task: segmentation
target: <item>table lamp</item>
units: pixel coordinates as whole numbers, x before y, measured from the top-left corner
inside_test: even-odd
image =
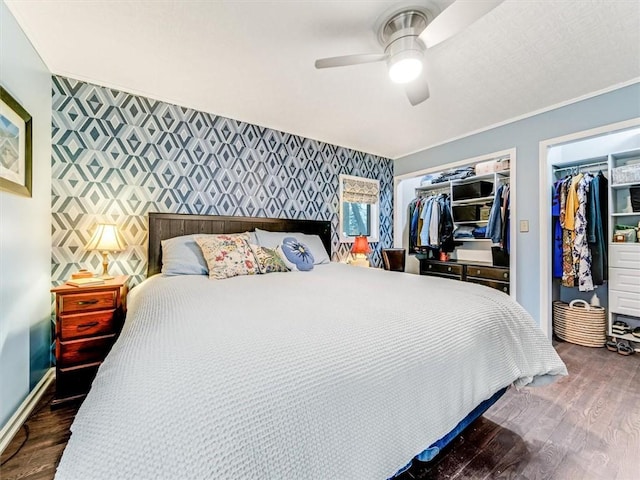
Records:
[[[354,257],[350,264],[352,265],[364,267],[369,267],[369,261],[366,255],[372,251],[370,247],[366,236],[361,235],[356,237],[352,246],[351,252]]]
[[[103,269],[102,278],[106,280],[115,278],[108,275],[108,260],[107,256],[109,252],[121,251],[125,249],[126,246],[119,233],[115,224],[98,224],[92,237],[86,246],[86,250],[97,250],[101,252],[103,257]]]

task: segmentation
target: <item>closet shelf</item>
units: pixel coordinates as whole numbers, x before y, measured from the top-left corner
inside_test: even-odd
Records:
[[[459,242],[489,242],[492,240],[489,238],[454,238],[454,241]],[[456,223],[460,223],[462,222],[458,222]]]
[[[622,213],[612,213],[611,216],[614,217],[627,217],[640,216],[640,212],[624,212]]]
[[[633,187],[635,186],[640,187],[640,182],[631,182],[629,183],[613,184],[609,186],[613,189],[617,189]]]
[[[467,225],[484,224],[488,223],[488,220],[479,220],[475,221],[459,221],[453,222],[457,225]]]
[[[451,202],[452,206],[461,205],[465,205],[476,204],[480,203],[493,202],[494,198],[494,195],[490,195],[490,196],[460,200],[456,200]]]
[[[450,183],[455,185],[473,182],[476,181],[488,179],[493,179],[495,174],[492,172],[493,173],[489,173],[480,175],[476,175],[468,177],[461,179],[454,179],[450,181]]]

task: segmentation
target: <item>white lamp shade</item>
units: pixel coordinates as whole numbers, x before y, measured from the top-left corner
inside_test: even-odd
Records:
[[[94,234],[85,247],[88,250],[111,251],[121,251],[125,249],[126,245],[119,233],[115,224],[98,224]]]

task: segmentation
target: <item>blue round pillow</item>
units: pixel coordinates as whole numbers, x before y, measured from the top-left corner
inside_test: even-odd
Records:
[[[294,237],[284,237],[281,249],[284,255],[283,261],[293,265],[298,271],[309,271],[313,269],[314,265],[314,258],[309,248]]]

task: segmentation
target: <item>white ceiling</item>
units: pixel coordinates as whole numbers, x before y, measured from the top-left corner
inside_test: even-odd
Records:
[[[79,79],[390,158],[396,158],[533,112],[640,78],[640,0],[507,0],[461,33],[427,51],[431,98],[416,107],[410,106],[402,88],[390,82],[384,62],[333,69],[315,70],[315,58],[381,51],[373,26],[382,13],[404,1],[363,0],[141,1],[5,0],[52,73]],[[429,0],[404,0],[405,4],[423,4]],[[445,7],[451,0],[432,0]]]

